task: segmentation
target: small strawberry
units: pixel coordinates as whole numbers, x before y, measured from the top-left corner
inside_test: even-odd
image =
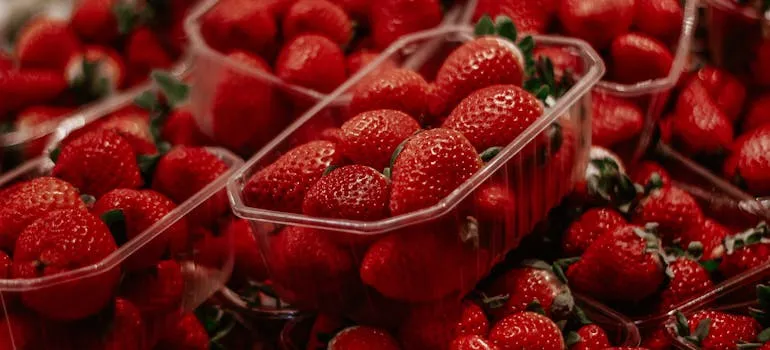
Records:
[[[50,212],[31,224],[20,234],[15,246],[13,261],[13,278],[34,278],[50,276],[98,263],[117,249],[116,245],[106,225],[94,215],[79,209],[67,209]],[[117,267],[95,275],[58,284],[45,288],[24,292],[21,299],[26,306],[49,318],[59,320],[75,320],[94,314],[103,308],[110,301],[121,271]]]
[[[700,82],[707,91],[712,100],[717,106],[732,122],[736,121],[743,110],[747,92],[746,88],[740,80],[725,70],[707,66],[698,70],[696,74],[692,79]]]
[[[206,330],[196,316],[192,313],[185,313],[173,325],[166,329],[158,344],[155,345],[155,348],[169,350],[210,350],[210,340]]]
[[[760,223],[756,227],[740,233],[726,237],[724,240],[724,245],[725,251],[719,266],[719,271],[726,277],[732,277],[751,269],[766,264],[770,259],[770,244],[763,240],[770,234],[766,223]]]
[[[395,41],[402,36],[434,27],[440,24],[442,19],[441,6],[439,1],[435,0],[382,0],[371,2],[370,17],[372,35],[376,47],[381,50],[386,48]]]
[[[264,3],[247,0],[220,1],[201,18],[201,33],[207,44],[220,51],[226,53],[236,50],[245,50],[257,54],[266,54],[276,42],[277,28],[274,17],[265,9],[270,6]],[[294,1],[283,1],[289,5]]]
[[[399,215],[434,205],[453,191],[478,171],[482,164],[481,159],[472,145],[461,133],[450,129],[438,128],[419,133],[406,140],[400,152],[394,155],[392,164],[392,182],[390,204],[390,211],[392,215]]]
[[[657,230],[664,242],[672,242],[680,238],[682,232],[693,226],[698,225],[704,218],[702,211],[695,199],[689,193],[678,187],[674,186],[652,189],[646,197],[641,200],[632,213],[632,222],[636,224],[643,225],[650,223],[655,223],[658,225]]]
[[[356,350],[360,349],[383,350],[396,350],[401,349],[396,340],[384,330],[365,326],[352,326],[341,331],[330,340],[328,347],[329,350]]]
[[[562,251],[564,255],[570,257],[582,255],[589,246],[597,239],[605,233],[627,223],[624,217],[620,213],[610,208],[591,208],[581,215],[579,219],[571,224],[562,239]]]
[[[653,161],[642,161],[633,165],[632,169],[629,172],[629,176],[634,183],[646,186],[652,181],[661,183],[663,187],[670,186],[671,184],[671,177],[668,172],[668,171],[659,164]]]
[[[356,85],[352,92],[352,99],[350,105],[350,111],[353,115],[368,111],[383,109],[389,109],[401,111],[421,121],[427,113],[427,107],[431,92],[430,87],[423,77],[416,72],[408,69],[395,68],[378,71]]]
[[[730,231],[719,223],[709,218],[705,218],[697,225],[691,226],[681,232],[678,244],[682,249],[687,249],[693,243],[698,242],[702,245],[703,255],[701,260],[712,260],[721,258],[724,252],[724,247],[722,243],[725,238],[730,235]]]
[[[770,124],[770,99],[770,93],[766,93],[754,99],[750,104],[741,124],[741,128],[744,133],[751,131],[765,125]]]
[[[361,165],[351,165],[332,170],[329,174],[324,176],[307,191],[302,206],[304,214],[317,217],[338,218],[353,220],[372,221],[386,218],[388,214],[387,202],[389,194],[389,182],[387,178],[375,169]]]
[[[634,26],[640,31],[644,33],[655,37],[665,42],[671,43],[677,41],[682,26],[684,15],[682,5],[678,0],[654,0],[652,1],[635,1]]]
[[[150,29],[146,27],[142,27],[133,31],[129,36],[124,47],[125,57],[125,62],[128,72],[128,85],[131,86],[144,81],[153,69],[168,69],[174,64],[174,60],[166,50],[162,43],[160,38]]]
[[[498,350],[499,348],[495,345],[490,343],[482,337],[477,335],[466,335],[454,339],[450,345],[449,350]]]
[[[684,257],[680,257],[668,264],[667,273],[671,276],[668,284],[660,295],[660,301],[658,305],[658,309],[663,312],[668,312],[674,307],[696,296],[701,295],[713,288],[713,283],[708,273],[697,261]]]
[[[244,199],[248,205],[260,208],[281,211],[300,212],[305,195],[309,189],[322,175],[328,166],[341,164],[341,154],[333,143],[326,141],[314,141],[295,148],[285,154],[273,163],[257,172],[249,179],[244,188]]]
[[[550,0],[523,1],[509,0],[479,0],[473,17],[475,21],[479,19],[485,14],[493,18],[500,16],[506,16],[512,19],[518,29],[522,32],[536,34],[544,34],[555,15],[558,9],[558,1]]]
[[[733,140],[733,127],[730,120],[713,101],[704,85],[699,80],[692,80],[681,93],[677,102],[674,116],[671,122],[672,134],[674,143],[684,151],[691,154],[714,154],[727,150]]]
[[[80,38],[87,42],[91,42],[99,44],[110,44],[119,38],[118,23],[114,10],[115,0],[83,0],[78,3],[74,10],[70,21],[70,25]]]
[[[89,102],[109,95],[119,90],[123,85],[125,80],[126,68],[119,54],[110,48],[94,46],[87,46],[81,54],[77,54],[70,59],[67,64],[65,70],[65,74],[70,85],[78,96],[77,97],[80,101]]]
[[[297,0],[289,9],[282,21],[283,34],[284,40],[289,40],[301,34],[309,34],[307,33],[319,34],[327,37],[339,45],[343,47],[352,39],[353,33],[352,21],[341,7],[334,3],[327,0]]]
[[[98,198],[111,190],[118,188],[138,188],[143,184],[135,153],[129,143],[115,132],[110,130],[98,130],[84,134],[63,146],[56,158],[56,163],[51,174],[69,182],[79,189],[81,193],[92,195]]]
[[[62,74],[57,71],[25,69],[23,70],[0,70],[0,116],[37,104],[43,104],[61,95],[68,87],[67,83]]]
[[[601,349],[605,350],[610,347],[610,342],[607,334],[602,328],[595,324],[588,324],[579,328],[575,333],[578,337],[573,344],[567,344],[570,350],[596,350]]]
[[[628,33],[617,37],[612,42],[610,55],[612,63],[611,73],[612,79],[620,83],[627,84],[632,84],[644,81],[658,79],[668,76],[673,63],[673,56],[665,44],[656,39],[640,33]]]
[[[393,153],[402,142],[420,129],[420,125],[410,115],[394,110],[383,109],[364,112],[357,115],[346,122],[341,126],[341,130],[339,146],[346,158],[358,164],[370,166],[376,169],[383,169],[389,165]]]
[[[340,48],[328,38],[313,34],[302,34],[287,42],[282,49],[275,64],[275,71],[277,76],[288,83],[297,85],[328,94],[344,82],[347,76],[344,55]]]
[[[98,316],[98,320],[86,334],[85,331],[78,343],[79,348],[84,349],[106,349],[139,350],[145,349],[147,340],[145,326],[139,311],[130,301],[120,298],[116,298],[113,303],[102,314]]]
[[[552,321],[546,317],[540,314],[532,312],[520,312],[506,317],[497,323],[493,328],[490,333],[489,339],[491,343],[502,349],[524,349],[561,350],[565,348],[565,344],[558,326]]]
[[[597,2],[593,0],[567,0],[562,2],[559,11],[559,18],[566,34],[585,40],[599,50],[608,47],[612,40],[627,32],[633,21],[635,0],[604,0]]]
[[[694,313],[687,318],[679,312],[677,315],[677,329],[680,336],[683,336],[686,341],[692,343],[700,348],[705,350],[728,349],[736,348],[738,344],[754,341],[760,329],[759,323],[751,317],[747,316],[729,314],[724,312],[708,310],[702,310]]]
[[[80,43],[71,28],[65,22],[44,17],[39,17],[27,22],[20,30],[15,45],[15,51],[20,68],[49,69],[62,71],[71,57],[80,50]]]
[[[770,146],[770,126],[762,126],[752,131],[742,135],[737,139],[731,147],[731,153],[724,163],[723,168],[723,176],[739,186],[748,190],[751,194],[759,196],[770,195],[770,172],[767,170],[770,169]]]
[[[594,91],[592,94],[592,119],[591,123],[592,127],[592,144],[601,147],[610,148],[617,146],[623,142],[631,140],[640,135],[644,124],[645,116],[642,111],[634,102],[602,92]]]
[[[135,271],[129,274],[125,275],[121,287],[120,295],[134,304],[144,317],[153,317],[175,312],[181,307],[185,284],[181,266],[175,260],[164,260],[142,271]]]

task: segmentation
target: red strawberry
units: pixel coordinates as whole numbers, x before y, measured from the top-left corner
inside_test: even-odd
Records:
[[[13,278],[33,278],[50,276],[98,263],[117,249],[116,245],[106,225],[94,215],[79,209],[66,209],[47,213],[22,231],[15,245],[13,261]],[[22,300],[26,306],[49,318],[60,320],[75,320],[94,314],[103,308],[109,302],[121,272],[117,267],[95,275],[58,284],[48,287],[22,293]]]
[[[344,327],[345,321],[337,316],[323,313],[319,313],[314,319],[307,343],[304,349],[308,350],[321,349],[326,349],[330,340],[330,336],[345,328]]]
[[[0,116],[32,105],[45,103],[61,95],[68,87],[67,83],[62,74],[56,71],[24,69],[25,70],[0,70]]]
[[[410,116],[397,110],[374,110],[361,113],[347,121],[342,125],[339,145],[345,157],[356,163],[373,167],[377,169],[383,169],[390,165],[391,157],[398,145],[420,129],[420,125]]]
[[[649,350],[667,350],[672,349],[672,341],[665,326],[658,326],[655,330],[643,337],[642,342],[642,346]]]
[[[275,42],[277,33],[277,28],[274,17],[266,10],[270,5],[265,3],[246,0],[229,0],[218,3],[201,18],[201,33],[207,44],[216,49],[225,53],[235,50],[245,50],[257,54],[263,54],[268,52]],[[292,2],[285,1],[288,5]]]
[[[770,93],[766,93],[758,97],[752,101],[744,118],[741,125],[744,133],[751,131],[765,125],[770,124]]]
[[[568,344],[570,350],[588,350],[605,349],[610,347],[610,343],[606,332],[600,327],[594,324],[588,324],[590,325],[585,325],[578,329],[576,333],[579,337],[577,342],[573,344]]]
[[[276,62],[275,71],[277,76],[288,83],[297,85],[324,93],[331,92],[345,81],[347,75],[344,55],[340,48],[331,40],[323,36],[312,34],[302,34],[287,42],[281,50]]]
[[[145,325],[139,311],[130,301],[120,298],[116,298],[114,302],[104,314],[105,319],[100,319],[98,324],[94,324],[92,329],[88,332],[83,334],[83,338],[79,342],[79,348],[86,349],[104,349],[137,350],[146,349],[148,340],[146,336]]]
[[[357,19],[363,19],[368,18],[372,0],[338,0],[337,2],[339,6],[343,8],[348,14]]]
[[[168,329],[165,332],[161,337],[160,341],[154,348],[168,350],[210,350],[210,341],[209,336],[201,323],[193,313],[185,313],[179,320]]]
[[[594,91],[592,94],[592,144],[602,147],[611,148],[625,141],[629,141],[640,135],[644,124],[645,116],[641,109],[633,102],[625,99],[601,92]]]
[[[459,321],[461,312],[460,304],[455,298],[449,299],[450,298],[427,304],[419,304],[414,306],[404,320],[399,324],[398,337],[402,345],[405,350],[440,349],[445,349],[450,341],[456,337],[456,327]]]
[[[65,107],[33,106],[24,109],[17,114],[14,124],[17,132],[28,135],[36,135],[41,129],[45,129],[49,126],[53,126],[73,112],[75,109]],[[42,154],[49,140],[48,137],[43,136],[31,140],[24,145],[23,150],[23,159],[31,159]]]
[[[733,127],[730,120],[711,99],[704,85],[697,80],[692,80],[682,92],[677,102],[674,116],[671,122],[672,134],[675,143],[684,151],[691,154],[713,154],[721,152],[727,149],[733,140]]]
[[[353,115],[368,111],[380,109],[391,109],[400,111],[420,120],[428,113],[427,105],[431,94],[429,85],[421,75],[409,69],[394,68],[380,71],[368,77],[353,89],[350,111]]]
[[[657,230],[664,242],[671,242],[676,240],[681,237],[681,233],[691,227],[699,224],[704,218],[703,214],[697,202],[689,193],[675,186],[653,189],[644,199],[642,199],[632,213],[632,222],[640,225],[644,225],[648,223],[656,223],[658,226]]]
[[[125,58],[129,76],[129,85],[134,85],[147,79],[147,77],[153,69],[168,69],[174,64],[174,60],[166,50],[158,36],[153,31],[146,27],[142,27],[133,31],[128,38],[124,49],[125,53]]]
[[[252,229],[251,225],[248,221],[240,219],[231,219],[223,226],[221,235],[225,237],[232,237],[234,248],[234,264],[233,279],[235,282],[246,281],[261,281],[265,280],[270,276],[265,262],[261,254],[260,243]]]
[[[632,301],[639,301],[657,292],[664,281],[664,275],[662,263],[656,252],[648,251],[648,246],[659,245],[658,239],[653,235],[636,226],[624,225],[607,232],[596,240],[585,252],[579,261],[569,267],[567,274],[568,279],[573,290],[603,300]]]
[[[460,133],[451,129],[437,128],[419,133],[408,139],[405,143],[400,153],[395,156],[392,171],[392,182],[390,204],[391,215],[398,215],[425,208],[436,204],[472,176],[481,168],[482,162],[471,143]]]
[[[322,175],[328,166],[341,164],[341,155],[334,143],[327,141],[314,141],[295,148],[285,154],[275,162],[255,173],[248,181],[243,190],[244,199],[248,205],[260,208],[281,211],[300,212],[305,195],[309,189]]]
[[[21,68],[53,69],[61,71],[66,65],[70,58],[80,50],[80,43],[72,30],[65,22],[44,17],[38,17],[28,22],[20,29],[15,46],[15,52]]]
[[[85,134],[63,146],[52,171],[52,175],[70,182],[83,193],[92,195],[98,198],[111,190],[118,188],[139,188],[143,183],[136,160],[136,156],[129,143],[115,132],[110,130],[97,130]]]
[[[678,0],[654,0],[650,1],[635,1],[634,26],[639,30],[644,33],[655,37],[666,42],[673,42],[678,39],[679,34],[681,30],[684,15],[682,5]]]
[[[434,116],[440,116],[450,111],[464,98],[479,89],[498,84],[509,84],[521,86],[524,78],[524,64],[520,50],[511,42],[506,39],[495,37],[482,37],[465,43],[450,54],[438,72],[434,83],[436,96],[430,108],[431,112]]]
[[[10,278],[11,275],[12,261],[9,255],[3,251],[0,251],[0,278],[4,278],[5,279]]]
[[[716,68],[707,66],[698,70],[696,75],[691,79],[699,81],[706,90],[714,103],[733,123],[737,120],[743,109],[747,93],[746,88],[740,80],[726,71]]]
[[[380,52],[365,50],[360,50],[348,55],[346,61],[347,71],[349,75],[353,75],[363,68],[367,66],[380,56]],[[372,72],[383,71],[393,68],[397,68],[397,64],[392,59],[387,58]]]
[[[564,255],[569,257],[582,255],[585,250],[597,239],[605,233],[627,223],[621,214],[610,208],[592,208],[583,213],[579,219],[571,224],[562,239],[562,250]]]
[[[353,32],[352,23],[350,19],[343,9],[335,3],[325,0],[299,0],[291,6],[283,19],[282,26],[284,39],[288,40],[293,38],[298,35],[311,33],[325,36],[343,47],[352,39]]]
[[[633,21],[635,0],[564,0],[559,10],[559,18],[566,34],[585,40],[595,47],[600,50],[606,48],[614,38],[618,37],[627,32]]]
[[[293,132],[289,138],[288,145],[295,147],[312,141],[323,140],[338,144],[341,142],[342,131],[338,127],[341,123],[338,111],[334,108],[325,108],[316,115],[309,119]]]
[[[730,180],[749,191],[752,195],[762,196],[770,194],[770,154],[770,125],[766,125],[740,136],[731,147],[731,155],[725,160],[723,171],[724,177]]]
[[[472,196],[471,214],[477,219],[477,224],[480,232],[491,239],[490,246],[495,248],[499,254],[503,252],[518,246],[521,238],[516,234],[520,233],[516,230],[515,219],[510,213],[517,213],[517,199],[513,189],[509,184],[488,182],[476,189]]]
[[[545,46],[535,47],[534,53],[535,59],[539,61],[542,58],[547,58],[551,60],[554,68],[554,76],[557,80],[561,80],[567,73],[578,74],[582,73],[583,69],[582,59],[574,52],[568,48],[562,47]]]
[[[558,10],[558,1],[552,0],[521,1],[511,0],[479,0],[473,17],[474,21],[478,21],[483,15],[487,15],[494,19],[500,16],[506,16],[512,19],[519,31],[527,33],[540,34],[545,33],[550,23]]]
[[[759,46],[756,49],[754,57],[750,64],[750,68],[752,73],[753,79],[758,85],[765,87],[770,86],[770,64],[767,63],[770,62],[770,40],[763,40]]]
[[[631,180],[635,183],[643,186],[647,186],[655,174],[657,174],[657,176],[664,187],[671,185],[671,178],[668,172],[659,164],[653,161],[641,161],[633,166],[633,167],[629,173]]]
[[[460,318],[455,327],[455,333],[457,336],[470,335],[478,335],[485,336],[488,334],[490,326],[489,321],[481,306],[471,301],[464,301],[461,306],[461,311]]]
[[[743,232],[724,238],[725,253],[719,266],[719,271],[727,278],[732,277],[758,266],[766,264],[770,259],[770,244],[762,241],[761,237],[765,237],[769,234],[767,224],[761,223],[756,227]]]
[[[8,350],[23,349],[34,349],[35,347],[46,348],[46,345],[51,346],[47,342],[53,338],[52,332],[47,332],[44,336],[41,331],[43,327],[49,327],[51,324],[40,325],[41,320],[30,313],[26,313],[16,312],[12,313],[8,312],[0,321],[0,349]],[[61,343],[55,343],[63,349],[70,349]],[[45,331],[51,331],[50,328]]]
[[[525,262],[524,267],[511,269],[495,279],[485,290],[486,295],[493,298],[488,304],[493,321],[499,321],[510,315],[525,311],[534,303],[538,303],[545,312],[545,315],[555,319],[563,319],[573,311],[574,301],[568,288],[552,271],[549,265],[542,261]]]
[[[101,217],[108,225],[112,231],[118,245],[122,245],[133,239],[147,234],[146,230],[155,223],[165,218],[167,214],[177,207],[170,199],[159,193],[151,190],[116,189],[105,194],[94,203],[92,213]],[[133,270],[144,268],[154,265],[167,251],[170,239],[178,237],[187,237],[187,224],[185,220],[181,220],[168,228],[158,237],[144,245],[140,251],[133,254],[124,263],[128,269]]]
[[[401,348],[393,337],[383,330],[365,326],[349,327],[341,331],[334,336],[329,343],[328,350],[355,350],[360,349],[383,350],[397,350]]]
[[[372,221],[386,218],[388,214],[387,202],[389,193],[389,181],[384,175],[372,168],[360,165],[350,165],[333,170],[309,188],[305,196],[302,209],[304,214],[317,217],[338,218],[353,220]]]
[[[491,331],[489,338],[490,342],[502,349],[523,349],[562,350],[565,346],[559,327],[552,321],[545,316],[532,312],[522,312],[510,315],[497,323]]]
[[[658,307],[661,312],[668,312],[674,307],[692,298],[703,294],[713,288],[713,283],[708,272],[696,261],[681,256],[667,266],[668,272],[671,276],[667,286],[661,293]]]
[[[77,209],[85,211],[86,207],[80,198],[77,189],[67,182],[51,177],[41,177],[16,185],[12,189],[2,194],[2,204],[0,208],[0,247],[10,252],[14,247],[19,234],[30,224],[49,212],[61,209]]]
[[[619,83],[628,84],[632,84],[644,81],[667,77],[673,63],[673,56],[665,44],[654,38],[638,33],[629,33],[616,37],[612,42],[610,55],[612,63],[611,74],[613,79]]]
[[[703,337],[698,346],[703,349],[729,349],[736,348],[738,344],[754,341],[760,329],[759,323],[750,316],[736,315],[718,311],[704,310],[696,312],[688,318],[689,331],[699,338]],[[707,334],[698,334],[699,325],[701,330],[705,330]],[[708,322],[709,327],[702,327],[701,322]]]
[[[194,146],[202,146],[210,143],[208,136],[203,133],[195,120],[191,111],[187,109],[175,109],[168,117],[163,126],[161,133],[161,139],[168,141],[171,145]]]
[[[117,133],[130,144],[132,148],[137,155],[151,155],[157,153],[157,149],[150,129],[150,117],[149,112],[140,108],[133,106],[129,108],[123,108],[113,113],[109,116],[101,120],[96,125],[91,124],[95,129],[102,130],[111,130]]]
[[[89,46],[84,49],[83,53],[74,55],[68,62],[65,69],[67,80],[80,96],[87,101],[95,100],[113,93],[122,88],[125,81],[126,68],[119,54],[110,48],[95,46]]]
[[[483,337],[476,335],[466,335],[454,339],[450,345],[450,350],[498,350],[499,348],[485,340]]]
[[[376,47],[381,50],[386,48],[400,37],[409,34],[434,27],[440,24],[442,17],[440,2],[436,0],[381,0],[379,1],[372,1],[370,11],[370,17],[372,36]]]
[[[148,317],[160,316],[177,311],[182,305],[182,299],[185,288],[184,276],[180,265],[175,260],[165,260],[159,262],[154,266],[142,271],[136,271],[126,275],[121,285],[121,296],[133,303],[143,316]]]
[[[118,25],[114,10],[115,0],[84,0],[79,2],[74,10],[70,21],[70,25],[80,38],[88,42],[92,42],[100,44],[108,44],[116,40],[119,36]]]
[[[724,248],[722,243],[725,238],[731,234],[729,230],[712,219],[706,218],[698,225],[694,225],[689,227],[681,233],[678,244],[681,248],[686,249],[694,242],[701,242],[703,253],[702,260],[711,260],[721,258],[724,252]]]

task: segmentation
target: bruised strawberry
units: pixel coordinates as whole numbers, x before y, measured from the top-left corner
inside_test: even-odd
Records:
[[[747,112],[741,124],[741,128],[744,133],[751,131],[765,125],[770,124],[770,93],[767,93],[760,96],[753,100],[750,104]]]
[[[20,30],[15,45],[15,52],[21,69],[50,69],[62,71],[71,57],[80,50],[80,43],[72,30],[65,22],[45,17],[39,17],[26,23]]]
[[[449,350],[496,350],[500,349],[497,346],[490,343],[482,337],[477,335],[466,335],[454,339],[450,344]]]
[[[297,85],[324,93],[329,93],[343,83],[347,77],[345,60],[343,52],[334,42],[327,38],[316,34],[302,34],[287,42],[281,50],[275,65],[275,73],[279,78],[288,83]]]
[[[101,44],[108,44],[114,42],[120,36],[118,22],[114,10],[115,0],[84,0],[79,2],[74,10],[70,21],[70,25],[80,38],[87,42],[91,42]]]
[[[442,16],[440,2],[437,0],[380,0],[371,2],[370,15],[371,28],[375,46],[379,49],[384,49],[402,36],[434,27],[441,23]]]
[[[402,142],[420,129],[420,125],[409,115],[395,110],[384,109],[364,112],[350,119],[342,125],[339,146],[346,158],[358,164],[367,165],[379,170],[389,166],[393,152]]]
[[[276,42],[277,28],[274,17],[266,9],[269,5],[259,1],[244,0],[220,1],[201,18],[201,33],[207,44],[220,51],[227,53],[234,50],[245,50],[257,54],[266,54]]]
[[[666,77],[671,69],[673,62],[673,56],[665,44],[653,38],[643,34],[637,33],[629,33],[616,37],[612,42],[610,55],[612,63],[611,73],[612,79],[620,83],[627,84],[632,84],[644,81],[657,79]]]
[[[746,88],[740,80],[728,72],[714,67],[707,66],[698,70],[696,75],[692,79],[700,82],[707,91],[713,102],[733,123],[737,120],[743,109],[747,92]]]
[[[545,316],[532,312],[520,312],[506,317],[497,323],[491,331],[489,337],[490,342],[502,349],[527,349],[560,350],[566,348],[559,327],[551,320]]]
[[[339,45],[343,47],[352,39],[353,32],[352,23],[345,11],[335,3],[325,0],[298,0],[291,6],[283,19],[282,26],[284,39],[289,40],[300,34],[312,33],[322,35],[327,37]]]
[[[678,0],[651,0],[643,1],[635,1],[634,26],[643,33],[653,36],[665,42],[671,43],[677,39],[681,30],[684,16],[682,5]]]
[[[705,86],[699,80],[692,80],[683,90],[677,102],[674,116],[671,122],[673,141],[684,151],[691,154],[715,154],[728,149],[733,139],[733,127],[730,120],[711,99]]]
[[[350,165],[333,170],[328,174],[324,176],[308,190],[303,203],[303,213],[310,216],[368,221],[374,221],[386,218],[388,214],[387,201],[389,193],[389,186],[388,179],[376,170],[367,166],[357,165]]]
[[[627,223],[621,214],[610,208],[592,208],[583,213],[579,219],[570,225],[562,239],[562,250],[564,255],[569,257],[582,255],[585,250],[597,239],[605,233]]]
[[[173,325],[166,329],[159,342],[155,347],[159,349],[174,350],[206,350],[210,349],[210,340],[206,330],[196,316],[192,313],[185,313]]]
[[[579,340],[568,348],[571,350],[584,350],[605,349],[610,348],[610,343],[606,332],[600,327],[594,324],[581,326],[576,332]]]
[[[770,125],[765,125],[740,136],[731,147],[731,153],[724,163],[723,173],[724,177],[743,188],[748,190],[751,194],[759,196],[770,195],[770,153]]]
[[[625,141],[629,141],[641,134],[644,123],[645,116],[641,109],[632,101],[611,95],[607,93],[594,91],[592,94],[592,119],[591,123],[592,127],[592,144],[600,147],[611,148]]]
[[[38,104],[43,104],[61,95],[68,87],[67,82],[60,72],[48,70],[25,69],[23,70],[0,70],[0,110],[0,116],[27,107]]]
[[[704,219],[703,213],[695,199],[687,192],[680,188],[673,186],[653,190],[643,199],[639,203],[632,214],[632,222],[640,225],[644,225],[648,223],[656,223],[658,226],[657,230],[661,238],[665,242],[672,242],[680,238],[683,231],[691,227],[696,225]]]
[[[667,312],[679,304],[696,296],[701,295],[713,288],[713,284],[709,274],[698,262],[685,257],[681,257],[668,264],[667,270],[670,275],[670,279],[667,286],[661,293],[658,307],[660,311]]]
[[[401,348],[393,337],[383,330],[365,326],[355,326],[344,329],[334,336],[329,343],[328,350],[355,350],[360,349],[383,350],[397,350]]]
[[[400,111],[420,120],[428,113],[427,107],[431,92],[428,84],[422,76],[416,72],[408,69],[395,68],[380,71],[368,77],[356,85],[352,92],[352,99],[350,105],[350,112],[355,115],[363,112],[381,109],[390,109]]]
[[[175,312],[181,307],[185,284],[181,267],[175,260],[164,260],[142,271],[135,271],[125,276],[121,286],[120,295],[134,304],[144,317],[161,316],[165,314]]]
[[[555,319],[564,319],[573,311],[574,301],[568,287],[554,274],[549,265],[542,261],[527,261],[522,267],[509,270],[492,282],[484,291],[488,299],[487,306],[490,311],[493,320],[498,322],[508,316],[521,312],[527,311],[529,307],[536,303],[545,311],[545,315]]]
[[[518,1],[516,0],[479,0],[473,17],[477,22],[483,15],[487,15],[494,19],[500,16],[508,16],[516,25],[517,29],[525,33],[544,34],[558,9],[558,1],[551,0]]]
[[[260,208],[281,211],[300,212],[305,195],[309,189],[322,175],[328,166],[341,164],[341,156],[336,145],[328,141],[314,141],[295,148],[285,154],[273,163],[257,172],[249,179],[244,188],[244,199],[248,205]]]
[[[631,180],[635,183],[643,186],[647,186],[655,175],[658,177],[654,180],[657,182],[659,180],[663,187],[669,186],[671,183],[671,178],[668,172],[658,163],[651,161],[641,161],[633,166],[629,173]]]
[[[567,35],[585,40],[599,50],[606,48],[614,38],[618,37],[627,32],[633,21],[635,0],[604,0],[600,1],[590,0],[566,0],[561,2],[559,10],[559,19]]]
[[[20,234],[15,246],[13,261],[13,278],[35,278],[49,276],[73,270],[101,262],[106,257],[117,249],[115,242],[105,224],[92,214],[80,209],[67,209],[49,212],[30,225]],[[120,272],[118,267],[85,278],[77,279],[22,293],[22,300],[26,306],[49,318],[59,320],[75,320],[94,314],[103,308],[109,301],[117,284]]]
[[[722,243],[725,238],[730,235],[730,231],[722,225],[711,219],[706,218],[698,224],[689,227],[681,232],[680,239],[678,243],[681,248],[686,249],[695,242],[699,242],[702,246],[703,253],[702,260],[711,260],[721,258],[724,252],[724,248]]]
[[[169,69],[174,63],[173,59],[162,44],[161,39],[150,29],[146,27],[142,27],[133,31],[129,36],[124,47],[126,64],[129,76],[129,85],[134,85],[145,80],[149,74],[154,69]]]

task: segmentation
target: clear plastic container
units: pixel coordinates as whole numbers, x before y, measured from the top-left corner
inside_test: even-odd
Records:
[[[752,302],[739,303],[730,305],[716,306],[702,303],[698,304],[693,304],[682,310],[683,314],[688,317],[694,313],[701,310],[713,310],[737,315],[750,316],[749,311],[749,307],[757,307],[758,305],[755,300]],[[681,350],[700,350],[701,348],[677,335],[677,320],[675,315],[671,315],[666,321],[665,326],[666,335],[668,336],[672,343],[673,348]]]
[[[725,68],[742,76],[750,75],[748,68],[751,62],[755,46],[763,40],[763,29],[766,34],[770,26],[770,14],[762,14],[750,4],[740,5],[737,1],[725,0],[705,0],[704,5],[704,15],[702,20],[706,31],[708,52],[708,57],[714,65]]]
[[[317,300],[299,305],[297,295],[278,294],[285,300],[302,309],[315,308],[333,312],[354,313],[384,305],[404,302],[403,298],[385,298],[358,280],[358,261],[369,245],[379,240],[396,235],[410,235],[408,231],[420,228],[436,228],[440,221],[449,232],[466,228],[480,236],[479,249],[456,240],[448,245],[463,251],[462,265],[470,271],[455,271],[451,268],[446,269],[457,297],[464,295],[509,251],[517,247],[521,239],[570,191],[585,167],[590,143],[590,89],[603,74],[604,68],[598,55],[584,42],[560,37],[540,36],[534,38],[538,45],[569,48],[581,61],[585,73],[571,89],[526,130],[471,178],[438,203],[427,208],[377,221],[336,220],[268,210],[248,206],[244,201],[242,190],[251,176],[275,160],[277,156],[299,144],[316,139],[318,135],[308,136],[305,126],[334,112],[346,113],[345,108],[338,108],[339,99],[364,77],[389,58],[414,49],[419,43],[439,39],[442,46],[454,47],[472,38],[471,28],[451,26],[418,33],[400,39],[369,66],[357,74],[312,108],[255,155],[231,179],[228,189],[235,213],[251,222],[272,275],[271,280],[304,281],[312,288],[328,284],[293,271],[283,275],[275,275],[274,251],[269,248],[271,236],[285,226],[320,229],[322,234],[339,248],[340,254],[349,256],[354,265],[343,278],[351,283],[342,291],[333,291]],[[495,184],[515,194],[517,211],[509,216],[486,221],[474,221],[476,214],[474,206],[469,204],[478,189]],[[559,150],[566,157],[555,156],[543,165],[526,160],[541,148],[553,153],[550,142],[538,137],[558,121],[564,141]],[[426,260],[441,261],[442,257],[429,258],[425,255]],[[372,300],[376,297],[381,303]]]

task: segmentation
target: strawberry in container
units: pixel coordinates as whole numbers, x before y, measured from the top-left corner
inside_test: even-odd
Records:
[[[0,116],[4,125],[0,140],[7,168],[40,155],[48,137],[60,121],[80,107],[99,100],[144,81],[152,69],[170,69],[181,55],[186,41],[182,30],[184,17],[194,2],[189,0],[159,1],[137,1],[84,0],[76,2],[71,17],[65,21],[36,15],[21,26],[11,51],[5,58],[0,73]]]

